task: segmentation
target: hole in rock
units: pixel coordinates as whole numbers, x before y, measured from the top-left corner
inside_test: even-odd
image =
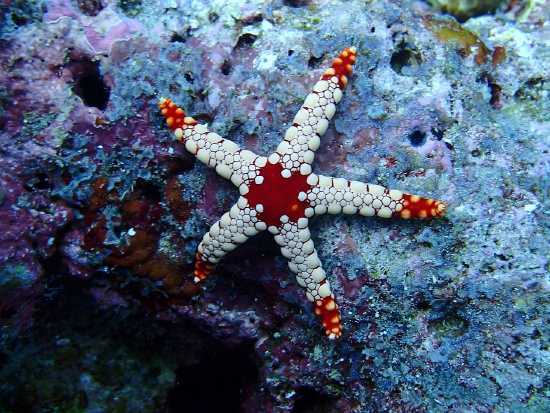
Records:
[[[292,7],[297,8],[305,6],[308,6],[310,2],[310,0],[284,0],[283,3],[284,4]]]
[[[426,134],[423,132],[419,130],[414,130],[409,136],[409,140],[412,146],[414,147],[418,147],[423,146],[426,141]]]
[[[79,0],[77,3],[79,8],[83,14],[87,15],[88,16],[97,16],[98,14],[104,7],[101,0]]]
[[[226,76],[230,75],[232,70],[232,66],[231,63],[226,60],[221,67],[222,74]]]
[[[168,396],[168,406],[171,413],[237,413],[241,411],[240,406],[243,397],[247,392],[257,387],[258,381],[258,371],[250,356],[253,352],[252,347],[245,347],[233,349],[221,345],[217,348],[209,349],[199,356],[199,363],[180,367],[177,371],[176,385],[172,389]]]
[[[324,53],[319,57],[312,56],[308,61],[308,68],[310,69],[314,69],[319,67],[323,60],[326,54],[327,53]]]
[[[236,45],[236,48],[250,47],[253,44],[257,38],[257,36],[251,33],[243,33],[239,38]]]
[[[397,47],[390,60],[390,64],[393,70],[397,73],[403,75],[407,75],[412,68],[416,68],[422,64],[422,60],[420,54],[413,44],[406,42],[401,42]]]
[[[95,67],[89,67],[76,77],[75,84],[73,87],[73,92],[82,99],[85,105],[98,108],[98,109],[103,110],[106,108],[110,94],[110,89],[104,82],[98,68],[94,66]]]
[[[313,389],[308,387],[303,387],[298,390],[296,396],[296,400],[291,413],[328,413],[335,412],[333,404],[334,401],[331,397],[321,394]]]

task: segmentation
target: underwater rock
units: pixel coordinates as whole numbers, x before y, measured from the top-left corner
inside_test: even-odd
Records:
[[[128,412],[141,402],[144,411],[198,409],[191,399],[222,412],[213,395],[222,394],[237,411],[441,412],[550,410],[545,388],[550,369],[545,353],[550,335],[548,287],[550,163],[548,77],[550,70],[550,43],[542,17],[550,6],[538,0],[526,7],[509,4],[501,15],[471,18],[463,25],[446,18],[426,16],[416,2],[210,2],[183,1],[39,1],[2,3],[5,24],[0,33],[0,318],[3,324],[0,381],[13,384],[1,388],[0,411],[39,411],[61,406],[78,411],[103,406]],[[226,255],[203,290],[191,282],[196,250],[204,232],[239,198],[233,187],[197,161],[166,130],[156,104],[159,96],[168,96],[210,129],[263,156],[274,151],[303,101],[334,56],[353,44],[359,52],[352,77],[318,150],[314,172],[381,185],[444,200],[449,205],[444,219],[428,222],[368,219],[358,216],[319,216],[310,223],[312,236],[339,303],[345,332],[337,341],[329,343],[274,241],[260,234]]]

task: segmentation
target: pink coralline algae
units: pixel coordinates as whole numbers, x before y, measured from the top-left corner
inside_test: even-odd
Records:
[[[350,1],[343,3],[301,0],[236,2],[111,0],[0,1],[0,384],[0,411],[38,411],[309,412],[383,412],[549,411],[547,349],[550,345],[548,284],[550,163],[548,82],[550,45],[542,16],[549,15],[548,1],[510,2],[494,12],[459,23],[438,14],[433,2]],[[352,44],[358,54],[337,108],[320,141],[310,170],[333,182],[361,182],[441,200],[449,205],[443,218],[425,221],[325,213],[306,217],[312,243],[338,305],[342,335],[329,341],[300,285],[268,228],[226,254],[203,284],[194,283],[196,254],[205,233],[243,198],[254,202],[266,194],[255,180],[240,192],[188,152],[187,143],[174,142],[158,106],[159,97],[169,97],[199,124],[261,159],[291,148],[299,112],[310,90],[325,93],[328,88],[314,86],[336,55]],[[299,221],[290,204],[263,222]],[[288,240],[284,253],[294,258],[295,240]],[[287,144],[280,145],[285,130],[291,130]]]

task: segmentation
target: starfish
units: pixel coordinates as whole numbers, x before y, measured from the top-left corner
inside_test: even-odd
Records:
[[[240,196],[235,205],[216,222],[204,236],[198,248],[194,282],[204,281],[222,257],[260,231],[268,230],[273,235],[297,280],[298,284],[305,288],[307,299],[314,303],[316,314],[320,316],[327,335],[332,340],[342,335],[341,319],[335,299],[310,235],[309,220],[314,215],[343,213],[382,217],[421,218],[439,217],[444,214],[446,206],[443,202],[404,193],[398,190],[388,190],[381,186],[315,174],[311,167],[316,151],[340,100],[357,55],[356,47],[347,47],[324,73],[304,102],[275,152],[268,157],[259,156],[248,150],[241,149],[236,143],[208,130],[206,126],[199,124],[168,98],[160,98],[159,107],[174,135],[185,144],[185,148],[223,177],[231,181],[239,190]]]

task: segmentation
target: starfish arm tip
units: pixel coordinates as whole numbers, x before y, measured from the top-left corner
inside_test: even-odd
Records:
[[[329,339],[335,339],[340,337],[342,333],[341,317],[338,311],[338,306],[335,301],[332,295],[315,302],[315,311],[322,319],[322,323],[326,330],[326,334]]]
[[[324,74],[321,79],[326,80],[330,79],[334,76],[336,76],[338,80],[338,85],[340,90],[343,90],[347,84],[348,80],[348,76],[351,72],[357,56],[357,47],[352,46],[345,49],[333,62],[330,68],[326,70]]]
[[[158,106],[163,116],[165,117],[167,124],[175,134],[178,129],[181,131],[176,135],[180,140],[182,136],[182,128],[186,125],[194,125],[196,122],[191,118],[185,116],[185,112],[175,104],[171,100],[167,98],[161,97],[158,102]]]
[[[437,218],[443,216],[447,210],[447,206],[444,202],[429,198],[423,198],[418,195],[402,194],[402,208],[398,211],[394,212],[393,216],[404,218]]]

